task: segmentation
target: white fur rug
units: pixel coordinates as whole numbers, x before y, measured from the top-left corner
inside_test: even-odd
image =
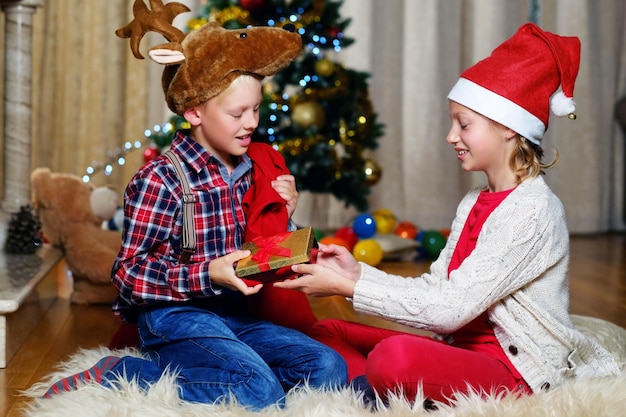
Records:
[[[257,413],[247,411],[236,404],[194,404],[179,400],[176,387],[171,376],[165,376],[147,391],[141,391],[134,382],[121,381],[118,389],[107,389],[95,384],[88,384],[75,391],[62,394],[49,399],[42,399],[41,395],[55,382],[65,376],[79,372],[90,367],[105,355],[139,354],[136,350],[114,351],[103,348],[80,351],[66,362],[61,364],[58,370],[30,388],[23,394],[32,398],[23,415],[31,417],[65,417],[72,416],[95,417],[168,417],[172,416],[189,417],[242,417],[251,416],[272,417],[387,416],[391,417],[414,416],[440,417],[444,416],[465,417],[477,416],[486,417],[525,417],[530,416],[605,417],[626,416],[626,371],[617,377],[573,382],[549,391],[521,397],[507,396],[500,398],[493,396],[485,399],[478,395],[472,395],[456,398],[453,405],[437,404],[438,411],[427,411],[422,408],[423,398],[417,398],[413,406],[404,399],[394,398],[386,405],[380,404],[373,410],[362,404],[360,395],[349,389],[329,391],[314,390],[307,387],[294,390],[287,395],[285,407],[280,409],[271,407]],[[614,355],[623,368],[626,361],[626,330],[597,319],[577,318],[577,325],[586,332],[593,332]]]

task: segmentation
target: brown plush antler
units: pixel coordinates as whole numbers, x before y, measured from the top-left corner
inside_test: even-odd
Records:
[[[150,0],[150,6],[152,10],[149,10],[144,0],[136,0],[133,6],[133,11],[134,19],[129,23],[115,32],[118,37],[125,38],[130,38],[131,49],[135,57],[139,59],[145,59],[139,51],[140,41],[147,32],[152,31],[162,34],[168,41],[179,44],[184,39],[185,35],[182,31],[172,25],[173,21],[177,15],[191,10],[185,5],[180,3],[174,2],[164,5],[161,0]]]

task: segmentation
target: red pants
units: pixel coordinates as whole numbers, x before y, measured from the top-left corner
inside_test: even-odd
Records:
[[[338,351],[347,362],[350,380],[359,375],[365,375],[372,388],[384,398],[387,391],[401,393],[409,400],[415,398],[421,385],[424,397],[434,400],[444,402],[455,392],[468,393],[469,389],[485,394],[507,391],[530,393],[532,392],[523,379],[517,377],[499,360],[485,353],[474,351],[464,347],[458,347],[426,337],[354,323],[336,319],[326,319],[316,323],[311,331],[313,337]]]

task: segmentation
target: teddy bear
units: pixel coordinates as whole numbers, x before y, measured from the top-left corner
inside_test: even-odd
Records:
[[[108,230],[102,226],[114,213],[117,207],[117,192],[107,187],[96,187],[89,183],[85,183],[80,177],[70,174],[52,172],[47,168],[36,168],[31,175],[31,189],[33,206],[40,220],[45,241],[59,248],[63,251],[67,266],[73,278],[73,291],[70,297],[71,302],[79,304],[90,304],[113,303],[117,293],[110,279],[112,267],[121,246],[121,232]]]

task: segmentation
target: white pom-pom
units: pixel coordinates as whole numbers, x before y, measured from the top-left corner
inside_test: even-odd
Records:
[[[561,117],[566,116],[575,112],[575,103],[573,99],[566,97],[562,91],[555,93],[550,100],[550,107],[553,113],[557,116]]]

